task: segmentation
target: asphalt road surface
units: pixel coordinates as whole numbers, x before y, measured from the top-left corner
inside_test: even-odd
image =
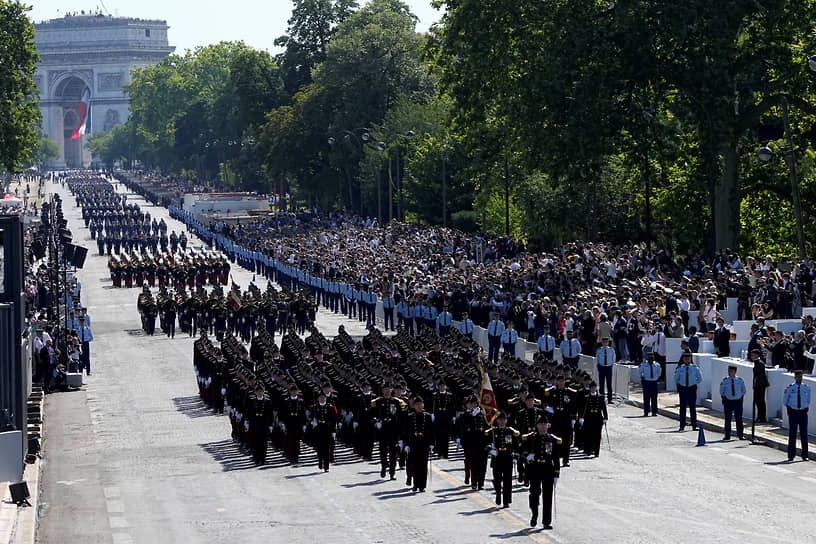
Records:
[[[278,452],[271,451],[266,467],[254,467],[249,454],[232,444],[227,417],[211,414],[199,400],[192,365],[192,338],[142,335],[136,304],[138,289],[112,289],[105,258],[99,256],[73,200],[60,188],[53,189],[63,194],[65,211],[76,242],[88,246],[89,254],[81,274],[83,303],[89,307],[95,339],[91,350],[92,374],[81,391],[48,395],[45,406],[45,438],[38,541],[45,543],[169,543],[274,542],[299,543],[330,542],[334,544],[531,542],[580,543],[793,543],[816,542],[816,464],[784,462],[785,453],[740,441],[720,442],[712,435],[706,447],[695,447],[696,432],[677,433],[677,422],[662,417],[642,418],[638,409],[626,406],[610,409],[609,436],[598,459],[575,458],[570,468],[563,469],[557,491],[557,511],[553,530],[530,529],[526,489],[517,485],[511,509],[497,508],[488,489],[478,493],[463,485],[462,456],[453,448],[450,460],[435,460],[427,493],[413,494],[404,484],[404,472],[394,481],[380,480],[378,465],[360,461],[348,448],[340,447],[337,462],[328,474],[318,471],[311,451],[298,467],[290,467]],[[343,322],[352,334],[364,334],[361,325],[320,311],[317,326],[330,337]],[[164,217],[170,229],[180,230],[182,225],[169,219],[166,210],[147,205],[152,216]],[[234,269],[235,280],[244,287],[252,273]]]

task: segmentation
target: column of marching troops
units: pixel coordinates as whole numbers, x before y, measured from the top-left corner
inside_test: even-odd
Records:
[[[500,411],[491,425],[479,403],[482,358],[477,343],[455,329],[445,338],[424,327],[416,338],[401,328],[389,339],[373,326],[361,342],[355,342],[342,326],[332,342],[310,325],[308,337],[300,338],[292,326],[285,332],[279,350],[268,331],[260,329],[248,348],[227,330],[217,346],[205,332],[195,341],[193,362],[201,399],[217,412],[228,414],[233,440],[250,450],[255,463],[265,463],[269,441],[294,463],[299,463],[303,441],[314,447],[319,469],[328,472],[339,440],[349,443],[363,460],[371,460],[377,443],[382,478],[396,479],[397,466],[406,470],[406,484],[419,493],[427,487],[429,459],[434,454],[447,459],[452,441],[464,452],[465,483],[476,491],[484,488],[488,461],[491,465],[496,505],[510,506],[514,468],[522,485],[529,486],[530,525],[536,526],[541,506],[543,526],[550,528],[552,495],[562,466],[568,466],[573,446],[592,458],[600,453],[602,431],[607,419],[606,403],[587,374],[538,355],[532,365],[508,356],[487,366]]]

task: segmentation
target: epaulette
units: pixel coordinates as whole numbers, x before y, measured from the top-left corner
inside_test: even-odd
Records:
[[[511,427],[506,427],[509,429],[510,429],[515,437],[519,437],[521,434],[519,431]]]

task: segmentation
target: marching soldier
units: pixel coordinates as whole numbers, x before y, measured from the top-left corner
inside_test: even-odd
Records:
[[[602,435],[603,425],[605,425],[608,419],[607,407],[605,402],[603,396],[598,394],[598,385],[593,380],[590,384],[590,392],[586,399],[583,411],[580,420],[579,420],[583,430],[583,451],[588,455],[599,456],[600,446]]]
[[[268,446],[267,444],[272,412],[262,384],[258,383],[255,387],[255,396],[253,397],[246,415],[245,426],[250,436],[253,459],[257,465],[261,465],[265,464]]]
[[[373,422],[375,415],[375,409],[372,403],[373,399],[372,387],[369,382],[363,383],[357,410],[355,411],[356,418],[352,426],[356,432],[357,446],[358,454],[366,460],[371,460],[373,448]]]
[[[554,490],[560,474],[559,459],[559,449],[566,447],[561,438],[549,433],[549,421],[547,417],[542,415],[536,422],[536,431],[523,436],[522,441],[522,453],[525,457],[528,467],[530,483],[529,506],[532,514],[530,523],[531,527],[535,527],[537,523],[540,498],[543,494],[542,522],[544,529],[552,529],[552,502]]]
[[[425,492],[427,484],[429,455],[434,451],[434,428],[431,414],[424,411],[424,400],[417,395],[413,400],[413,410],[407,415],[403,433],[403,439],[399,441],[408,456],[408,460],[413,478],[413,491]]]
[[[382,396],[372,401],[372,406],[374,410],[374,425],[377,431],[379,445],[381,468],[380,477],[384,478],[387,470],[391,480],[396,480],[397,447],[399,435],[399,417],[405,403],[392,395],[393,390],[389,382],[382,385]]]
[[[317,394],[317,402],[310,408],[313,442],[318,458],[318,468],[328,472],[331,458],[333,445],[336,437],[338,413],[335,406],[327,402],[326,393],[321,389]]]
[[[497,417],[495,426],[485,431],[488,441],[489,453],[491,457],[491,465],[493,472],[493,484],[496,495],[495,500],[496,505],[503,504],[504,509],[509,507],[512,501],[512,480],[513,466],[518,448],[519,431],[507,426],[507,414],[501,411]]]
[[[292,383],[289,388],[289,395],[283,403],[279,412],[282,416],[281,427],[286,436],[286,452],[287,456],[293,464],[297,464],[299,460],[301,441],[302,436],[306,429],[307,420],[305,403],[298,393],[298,387]]]
[[[446,459],[448,458],[450,435],[451,426],[455,423],[455,410],[453,396],[447,390],[447,385],[441,379],[437,386],[437,391],[433,394],[432,409],[432,417],[434,424],[434,430],[436,441],[436,450],[439,456]]]
[[[576,417],[575,392],[571,389],[566,388],[565,384],[566,378],[563,374],[556,376],[556,386],[548,389],[545,393],[545,401],[547,405],[547,411],[550,412],[552,424],[553,431],[557,433],[563,443],[563,447],[558,449],[563,460],[563,466],[568,467],[569,465],[572,430],[574,426]]]
[[[524,404],[518,407],[513,417],[514,427],[517,430],[523,435],[528,434],[535,431],[536,422],[543,412],[538,405],[537,407],[535,396],[530,392],[525,399]],[[529,485],[526,468],[526,461],[523,457],[519,459],[517,464],[519,476],[519,481],[525,486]]]
[[[466,410],[459,418],[460,424],[459,437],[457,441],[457,447],[461,446],[464,451],[465,473],[465,484],[470,483],[473,490],[483,490],[487,459],[487,453],[484,448],[486,439],[484,434],[487,429],[485,414],[478,404],[478,400],[475,395],[468,398],[466,404]]]

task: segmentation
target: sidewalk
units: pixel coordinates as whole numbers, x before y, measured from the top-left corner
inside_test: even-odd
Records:
[[[788,429],[782,427],[781,418],[769,418],[769,424],[757,424],[755,428],[755,438],[766,445],[787,453],[788,439]],[[697,421],[705,430],[717,433],[706,437],[707,441],[720,440],[724,434],[725,428],[724,413],[713,410],[710,406],[710,400],[704,402],[704,406],[697,406]],[[658,396],[658,411],[660,415],[677,420],[680,419],[679,395],[675,392],[661,392]],[[643,407],[641,387],[637,384],[630,385],[629,398],[626,402],[639,408]],[[809,447],[808,456],[810,460],[816,460],[816,437],[809,435],[808,440]],[[751,419],[743,418],[745,427],[744,432],[746,438],[751,439]],[[736,424],[732,423],[732,440],[738,440],[735,429]],[[798,438],[797,439],[797,457],[801,457]]]

